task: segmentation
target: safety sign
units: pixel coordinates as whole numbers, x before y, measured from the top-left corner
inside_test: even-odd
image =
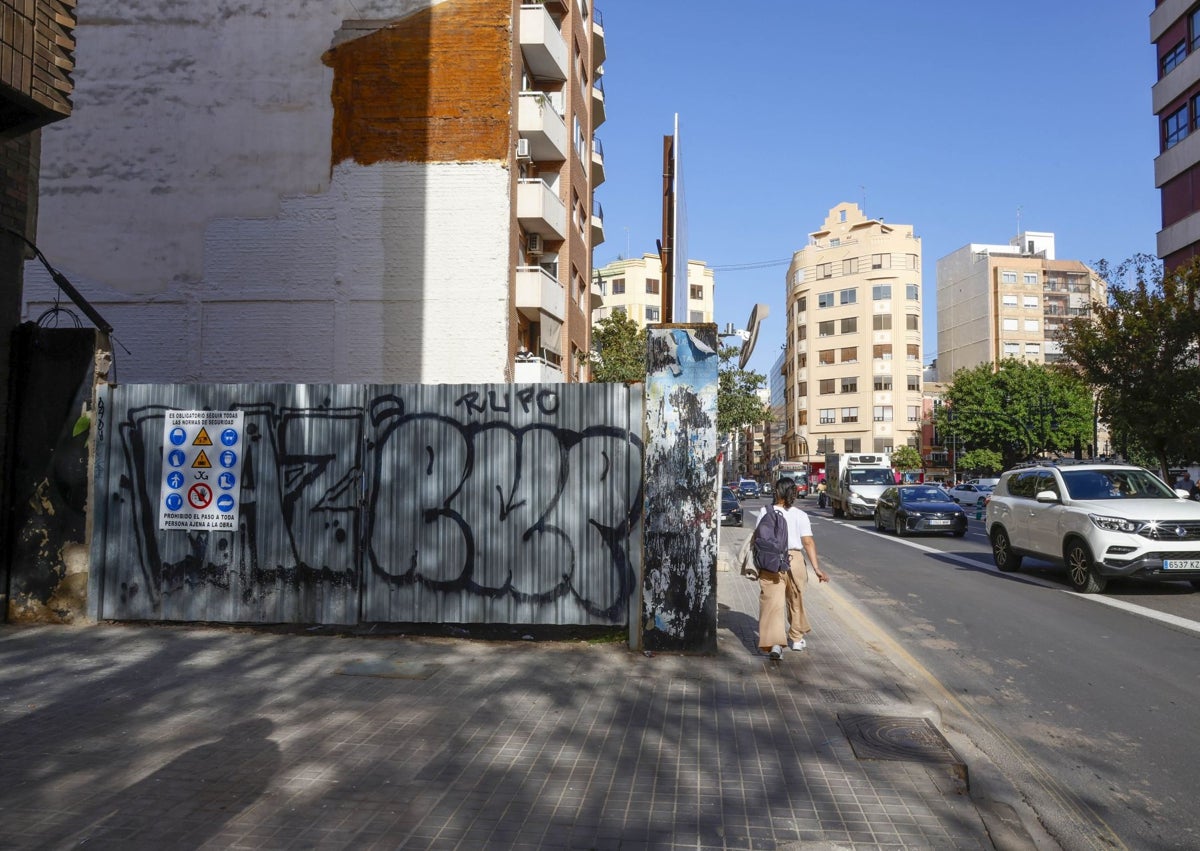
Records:
[[[203,529],[221,531],[237,531],[239,515],[242,461],[245,453],[242,411],[167,411],[165,416],[163,450],[163,474],[158,528],[165,530],[184,530]],[[214,480],[221,493],[214,490]]]

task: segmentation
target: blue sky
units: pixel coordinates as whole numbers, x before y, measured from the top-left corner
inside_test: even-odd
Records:
[[[691,257],[716,267],[716,322],[743,327],[755,302],[771,307],[750,366],[765,374],[783,344],[785,266],[722,272],[719,267],[788,259],[839,201],[865,202],[868,215],[912,226],[922,241],[926,363],[936,354],[936,260],[970,242],[1007,243],[1021,229],[1054,232],[1059,259],[1120,260],[1138,252],[1153,253],[1160,220],[1152,170],[1158,138],[1150,99],[1156,64],[1148,30],[1153,0],[1044,0],[815,3],[808,0],[744,0],[740,3],[672,0],[597,0],[606,33],[605,90],[608,120],[597,131],[604,144],[607,180],[598,190],[608,240],[595,251],[595,264],[654,251],[661,232],[661,146],[679,113]]]

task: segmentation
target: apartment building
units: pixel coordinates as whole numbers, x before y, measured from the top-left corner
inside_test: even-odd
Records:
[[[788,459],[807,461],[820,471],[829,452],[889,452],[899,445],[919,446],[922,397],[922,368],[921,241],[910,225],[885,223],[882,218],[870,218],[854,203],[842,203],[832,208],[820,229],[811,233],[807,247],[795,252],[787,273],[786,401],[787,420],[783,438]]]
[[[957,370],[1017,357],[1038,364],[1053,364],[1064,359],[1056,334],[1070,318],[1086,314],[1092,302],[1105,303],[1106,283],[1081,261],[1055,259],[1055,234],[1046,232],[1023,232],[1006,245],[969,243],[937,261],[937,298],[938,380],[950,382]]]
[[[1158,125],[1160,152],[1154,162],[1155,184],[1160,191],[1162,227],[1157,236],[1157,252],[1167,272],[1187,263],[1200,252],[1200,132],[1200,42],[1200,7],[1195,0],[1156,0],[1150,19],[1150,34],[1156,57],[1156,82],[1152,88],[1152,106]]]
[[[602,147],[595,134],[607,114],[602,81],[606,33],[591,0],[498,3],[493,0],[328,0],[250,0],[230,6],[203,0],[174,0],[169,15],[151,15],[138,0],[112,0],[77,29],[86,76],[77,88],[75,116],[44,133],[40,246],[115,326],[122,381],[429,383],[587,380],[593,248],[604,240],[595,190],[606,177]],[[24,315],[37,316],[54,298],[48,277],[29,264]]]
[[[662,321],[662,266],[658,254],[644,254],[641,258],[619,259],[598,269],[596,285],[598,296],[597,306],[593,312],[593,321],[597,321],[619,310],[624,312],[642,327]],[[688,302],[688,315],[674,320],[680,323],[713,323],[715,278],[713,271],[702,261],[689,259],[687,270]]]

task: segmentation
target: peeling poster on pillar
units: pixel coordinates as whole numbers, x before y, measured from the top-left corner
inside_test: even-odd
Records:
[[[160,494],[159,529],[164,530],[199,530],[236,531],[238,522],[244,437],[242,411],[180,411],[166,411],[163,444],[163,473]]]

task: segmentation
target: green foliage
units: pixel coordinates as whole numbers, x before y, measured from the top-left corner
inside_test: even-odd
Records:
[[[978,448],[970,450],[964,453],[959,460],[958,467],[960,471],[965,471],[972,474],[979,474],[985,477],[989,477],[1003,470],[1003,458],[1000,452],[989,449]]]
[[[911,446],[901,446],[896,448],[892,455],[892,463],[895,468],[899,470],[912,470],[921,469],[923,465],[922,459],[918,450]]]
[[[973,449],[989,449],[1001,455],[1004,466],[1010,466],[1018,460],[1048,451],[1073,451],[1077,442],[1085,444],[1091,441],[1093,429],[1093,398],[1087,385],[1074,373],[1053,367],[1006,358],[994,373],[990,363],[958,371],[942,405],[935,410],[934,421],[945,442]]]
[[[647,355],[647,333],[622,311],[616,311],[592,325],[592,382],[641,382],[645,380]]]
[[[718,433],[723,435],[746,427],[768,422],[771,418],[770,408],[761,401],[757,392],[765,386],[766,378],[758,373],[737,368],[736,364],[741,348],[733,346],[721,346],[719,353],[720,360],[718,394]]]
[[[1117,452],[1130,459],[1154,458],[1164,475],[1170,465],[1200,459],[1200,421],[1195,412],[1200,393],[1200,368],[1197,346],[1200,341],[1200,260],[1164,276],[1154,257],[1137,255],[1112,268],[1103,260],[1096,268],[1109,284],[1109,304],[1092,306],[1091,316],[1072,319],[1060,334],[1064,354],[1077,365],[1082,378],[1096,390],[1100,416],[1109,426]]]

